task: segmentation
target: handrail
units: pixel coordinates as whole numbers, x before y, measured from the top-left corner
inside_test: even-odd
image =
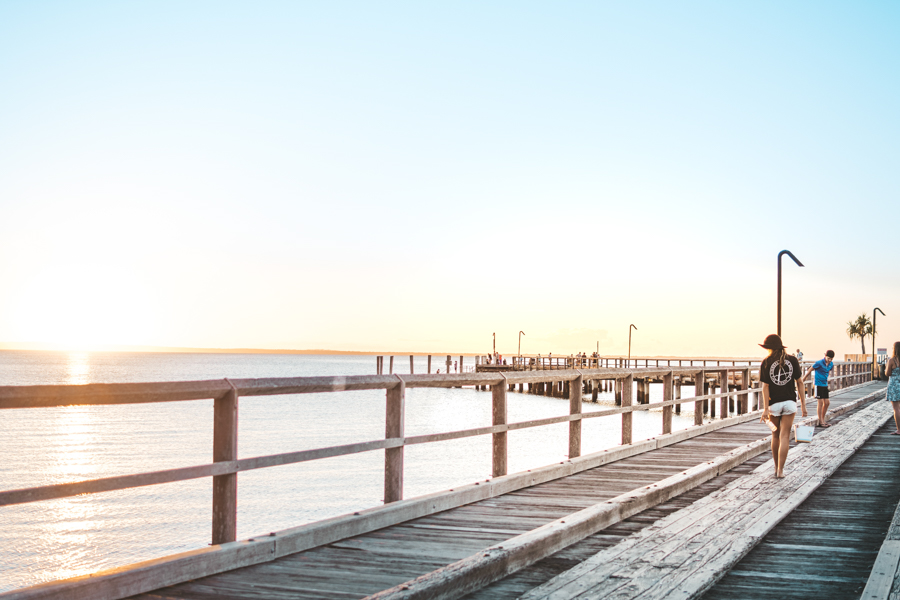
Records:
[[[569,422],[569,458],[581,455],[581,420],[622,414],[622,444],[631,444],[631,419],[633,412],[663,408],[663,433],[671,433],[672,407],[695,402],[695,424],[702,424],[703,403],[720,400],[720,418],[728,418],[730,399],[734,399],[738,415],[748,411],[750,394],[761,390],[751,387],[753,365],[738,366],[560,370],[548,371],[509,371],[493,373],[382,375],[211,380],[197,381],[69,385],[0,386],[0,409],[49,407],[75,405],[105,405],[214,399],[214,445],[220,444],[226,451],[214,453],[214,463],[179,468],[20,489],[0,491],[0,506],[17,504],[166,483],[211,476],[222,485],[213,485],[213,544],[235,540],[236,506],[236,473],[240,472],[382,449],[386,451],[385,472],[385,503],[402,499],[403,453],[404,446],[492,434],[494,438],[494,476],[506,475],[506,432]],[[336,446],[238,459],[236,417],[239,397],[380,389],[387,391],[386,438]],[[459,387],[464,385],[491,386],[495,418],[493,426],[407,437],[403,432],[405,388]],[[521,422],[506,423],[506,392],[516,384],[569,382],[570,414]],[[585,413],[581,412],[583,381],[621,380],[621,406]],[[632,380],[653,378],[663,379],[663,401],[632,405]],[[836,387],[870,380],[869,363],[837,363],[842,374],[833,377]],[[674,376],[693,376],[696,395],[686,398],[674,398]],[[709,378],[717,379],[724,392],[701,394]],[[739,372],[741,389],[728,390],[732,372],[737,385]]]

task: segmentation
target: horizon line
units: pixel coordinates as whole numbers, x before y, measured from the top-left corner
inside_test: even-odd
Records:
[[[20,342],[4,343],[0,342],[0,351],[44,351],[67,352],[126,352],[171,353],[236,354],[286,354],[309,355],[361,355],[384,356],[446,356],[484,356],[488,353],[462,352],[392,351],[312,349],[233,348],[184,347],[172,346],[130,345],[101,344],[88,348],[80,348],[69,345],[34,342]],[[759,357],[711,356],[641,355],[632,355],[631,360],[646,359],[687,359],[760,360]],[[601,354],[601,358],[628,358],[623,354]],[[571,357],[575,355],[559,353],[558,357]],[[522,353],[522,357],[535,357],[538,355]],[[503,356],[519,356],[514,353]],[[545,359],[549,356],[542,354]]]

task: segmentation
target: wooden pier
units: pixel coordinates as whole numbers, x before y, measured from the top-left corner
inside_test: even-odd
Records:
[[[871,382],[867,364],[847,364],[833,382],[832,414],[844,420],[816,435],[813,443],[792,449],[784,481],[772,478],[767,429],[753,410],[753,380],[750,366],[609,368],[520,371],[447,375],[399,375],[73,386],[0,387],[0,408],[171,401],[215,397],[214,464],[21,490],[0,490],[0,509],[5,505],[209,476],[213,476],[213,546],[92,575],[8,592],[0,597],[90,599],[137,597],[145,600],[219,598],[431,598],[592,597],[617,596],[666,597],[674,590],[689,590],[676,597],[700,597],[864,444],[890,416],[882,382]],[[237,472],[372,450],[385,450],[385,505],[248,540],[235,541]],[[386,395],[385,438],[342,446],[237,460],[236,423],[239,396],[383,388]],[[403,449],[406,445],[488,434],[493,438],[493,478],[451,490],[410,499],[403,499]],[[493,426],[414,437],[403,436],[404,388],[488,386],[494,413]],[[507,432],[561,422],[569,422],[569,460],[526,472],[507,474]],[[505,414],[511,386],[562,383],[568,400],[567,415],[521,423],[509,423]],[[621,419],[621,446],[581,457],[581,420],[602,417]],[[619,406],[582,414],[587,382],[612,381],[622,392]],[[637,410],[660,410],[660,436],[633,443],[631,417]],[[663,383],[662,402],[633,403],[637,379]],[[672,411],[684,403],[694,403],[695,426],[672,432]],[[675,381],[693,380],[693,397],[676,398]],[[703,404],[720,409],[715,419],[703,421]],[[720,383],[720,393],[706,393],[711,377]],[[706,542],[695,536],[678,537],[693,526]]]

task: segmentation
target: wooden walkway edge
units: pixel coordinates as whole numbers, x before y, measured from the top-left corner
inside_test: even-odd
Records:
[[[763,464],[752,474],[735,481],[694,504],[663,519],[632,537],[584,562],[525,595],[523,599],[546,599],[599,598],[613,595],[617,598],[671,599],[697,598],[742,557],[773,527],[808,496],[871,436],[873,432],[892,416],[891,408],[884,402],[878,402],[849,417],[837,426],[817,434],[811,444],[792,449],[786,469],[786,478],[779,480],[772,477],[772,461]]]
[[[900,545],[900,504],[898,504],[887,534],[877,556],[865,588],[860,600],[883,600],[900,598]]]
[[[629,492],[556,520],[534,530],[490,547],[476,554],[387,590],[369,596],[364,600],[401,600],[452,599],[459,598],[530,565],[611,525],[617,523],[650,507],[658,505],[703,483],[770,449],[770,437],[764,437],[682,472],[640,489]],[[845,413],[868,402],[882,392],[874,392],[829,411],[830,417]],[[797,423],[812,422],[817,417],[810,417]]]

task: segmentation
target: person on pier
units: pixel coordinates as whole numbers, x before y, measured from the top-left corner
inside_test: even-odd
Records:
[[[790,434],[797,408],[797,401],[798,394],[803,417],[807,415],[804,386],[802,382],[800,364],[796,357],[788,354],[779,335],[770,334],[760,346],[768,350],[769,354],[760,364],[760,381],[762,385],[763,407],[762,422],[769,421],[774,425],[771,444],[776,478],[784,478],[784,468],[789,448]]]
[[[825,354],[824,358],[814,363],[806,372],[803,376],[804,382],[814,370],[815,372],[815,381],[816,393],[818,426],[826,428],[831,426],[825,420],[830,403],[829,396],[828,377],[831,371],[834,367],[833,360],[835,354],[833,350],[828,350]]]
[[[887,391],[887,400],[890,401],[893,409],[896,429],[893,435],[900,435],[900,341],[894,343],[893,348],[893,355],[886,365],[886,373],[889,381]]]

